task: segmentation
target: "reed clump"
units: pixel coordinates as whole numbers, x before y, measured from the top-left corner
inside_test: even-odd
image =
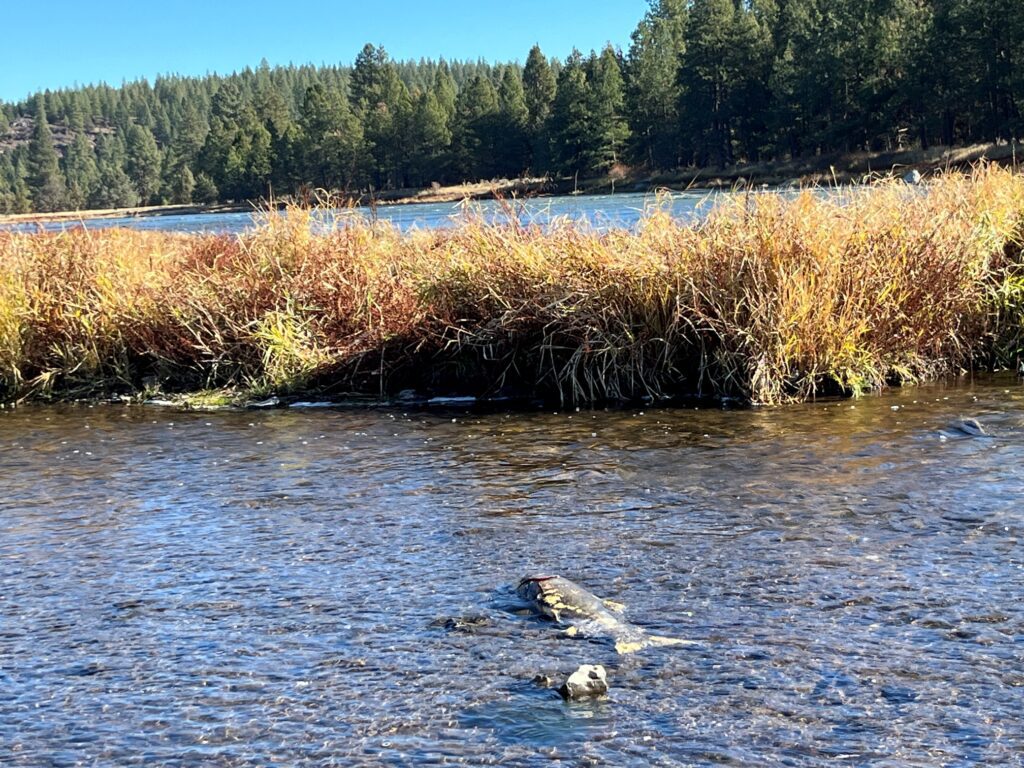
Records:
[[[805,399],[824,392],[855,394],[976,365],[1018,364],[1024,337],[1024,289],[1020,253],[1024,221],[1024,178],[993,165],[965,174],[949,173],[920,188],[894,183],[848,192],[842,200],[808,191],[791,200],[768,194],[727,197],[698,226],[683,225],[652,209],[636,231],[598,232],[565,222],[544,228],[468,220],[449,230],[400,233],[383,224],[360,221],[325,228],[319,211],[270,212],[257,230],[238,236],[77,229],[61,233],[0,233],[0,386],[6,399],[224,387],[279,394],[317,390],[380,395],[406,388],[485,395],[503,390],[579,403],[682,395],[731,396],[768,404]]]

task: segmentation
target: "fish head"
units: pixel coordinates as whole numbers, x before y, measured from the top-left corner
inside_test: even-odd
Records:
[[[519,582],[516,589],[517,595],[523,599],[530,601],[535,601],[543,592],[543,583],[551,580],[557,577],[553,576],[532,576],[522,578]]]
[[[523,599],[531,603],[540,615],[558,622],[561,618],[562,612],[569,608],[564,599],[563,592],[563,585],[566,581],[557,576],[536,576],[522,579],[517,588],[517,594]]]

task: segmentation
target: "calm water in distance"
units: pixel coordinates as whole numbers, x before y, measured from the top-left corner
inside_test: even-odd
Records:
[[[136,406],[31,407],[0,412],[0,759],[4,766],[139,765],[468,765],[1020,766],[1024,752],[1024,385],[1008,378],[899,390],[876,398],[762,410],[649,410],[509,413],[334,409],[201,413]],[[628,607],[628,617],[657,633],[693,639],[696,647],[656,648],[622,658],[608,644],[561,637],[554,626],[521,612],[511,590],[519,577],[538,572],[563,574]],[[606,700],[568,705],[532,680],[538,674],[561,678],[583,663],[605,664],[612,689]],[[943,424],[966,414],[978,417],[996,437],[972,438],[942,433]]]
[[[636,224],[645,212],[657,207],[665,208],[682,221],[696,220],[709,210],[719,196],[726,193],[695,192],[677,193],[660,198],[656,195],[641,193],[548,197],[513,202],[513,206],[521,222],[544,225],[556,220],[567,220],[602,228],[627,228]],[[493,201],[481,201],[470,203],[426,203],[379,206],[376,214],[379,220],[390,222],[399,230],[445,228],[455,226],[471,212],[489,221],[506,222],[509,214],[501,204]],[[245,213],[203,213],[203,214],[116,218],[87,220],[84,225],[91,229],[119,227],[159,231],[237,233],[255,227],[261,218],[259,214]],[[338,221],[354,218],[367,218],[372,215],[368,208],[338,212]],[[79,222],[64,222],[43,223],[43,229],[53,231],[83,225]],[[31,231],[38,229],[39,224],[22,224],[8,229]]]

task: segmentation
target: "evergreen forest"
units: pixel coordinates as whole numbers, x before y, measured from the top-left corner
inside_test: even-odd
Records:
[[[1024,16],[1017,0],[653,0],[624,51],[611,48],[552,59],[535,46],[522,62],[394,61],[381,46],[367,44],[349,66],[260,66],[224,76],[189,77],[170,75],[113,86],[102,84],[37,93],[20,102],[0,104],[0,214],[251,200],[321,189],[351,193],[525,176],[598,176],[618,166],[662,170],[702,168],[862,151],[1009,141],[1024,136]]]

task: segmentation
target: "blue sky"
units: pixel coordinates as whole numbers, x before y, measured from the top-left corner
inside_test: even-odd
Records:
[[[393,0],[304,3],[262,0],[168,0],[164,2],[112,0],[89,2],[82,0],[3,0],[3,45],[0,49],[0,101],[20,100],[36,90],[105,81],[111,84],[168,73],[199,75],[209,72],[226,73],[259,63],[264,56],[271,64],[350,63],[365,42],[382,44],[394,58],[483,58],[491,61],[524,60],[532,44],[539,43],[547,55],[564,58],[575,45],[585,52],[609,42],[627,49],[629,36],[649,5],[647,0],[449,0],[442,2]]]

